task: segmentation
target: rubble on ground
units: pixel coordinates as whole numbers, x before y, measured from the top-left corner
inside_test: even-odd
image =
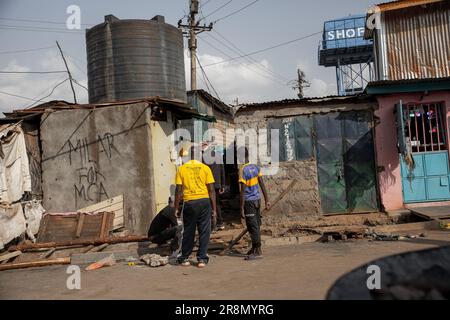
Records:
[[[153,267],[165,266],[166,265],[169,263],[169,258],[168,256],[164,256],[164,257],[157,254],[146,254],[140,257],[140,259],[141,261],[145,262],[148,266]]]

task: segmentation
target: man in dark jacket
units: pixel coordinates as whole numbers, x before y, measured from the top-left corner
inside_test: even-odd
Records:
[[[225,172],[223,163],[218,163],[214,162],[214,163],[209,165],[213,175],[215,181],[214,185],[216,196],[216,205],[217,215],[216,224],[211,227],[213,231],[223,230],[225,228],[223,225],[223,219],[221,211],[220,200],[220,195],[224,194],[225,178]],[[214,149],[211,152],[212,159],[217,155]]]
[[[181,230],[181,226],[178,226],[177,219],[175,215],[175,211],[173,199],[169,198],[169,204],[159,212],[153,220],[148,231],[148,236],[151,242],[155,243],[159,245],[165,244],[171,239],[170,247],[172,251],[178,250],[178,237]]]

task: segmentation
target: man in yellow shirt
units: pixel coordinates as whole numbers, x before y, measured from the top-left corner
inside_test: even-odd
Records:
[[[209,262],[209,258],[207,254],[207,249],[210,237],[211,227],[211,219],[215,220],[216,212],[216,198],[214,186],[214,179],[210,168],[199,161],[195,160],[197,151],[200,153],[200,147],[193,146],[190,151],[191,160],[182,165],[178,170],[176,176],[175,209],[176,216],[180,217],[179,205],[182,198],[184,202],[183,217],[183,223],[184,229],[183,234],[181,255],[178,259],[178,263],[185,266],[190,266],[189,257],[192,252],[194,244],[196,227],[198,228],[199,238],[199,248],[197,253],[198,267],[203,268]]]

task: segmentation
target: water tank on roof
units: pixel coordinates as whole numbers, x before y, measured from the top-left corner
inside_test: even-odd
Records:
[[[97,25],[86,31],[86,46],[87,50],[89,102],[94,103],[119,101],[157,96],[165,98],[186,101],[186,91],[184,61],[183,41],[182,32],[172,25],[166,24],[163,16],[157,16],[150,20],[121,20],[111,15],[107,15],[104,23]]]

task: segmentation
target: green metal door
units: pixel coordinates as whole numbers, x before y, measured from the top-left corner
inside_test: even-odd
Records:
[[[321,198],[322,209],[323,213],[343,213],[347,212],[347,206],[346,185],[344,177],[343,146],[342,129],[342,124],[339,118],[339,113],[329,113],[324,115],[318,115],[314,117],[314,121],[316,136],[317,166],[318,170],[319,190]]]
[[[314,122],[316,135],[316,143],[319,189],[322,205],[322,211],[327,214],[342,213],[373,212],[378,210],[378,205],[376,188],[375,163],[373,133],[371,128],[372,116],[370,112],[365,111],[333,113],[315,116]]]

